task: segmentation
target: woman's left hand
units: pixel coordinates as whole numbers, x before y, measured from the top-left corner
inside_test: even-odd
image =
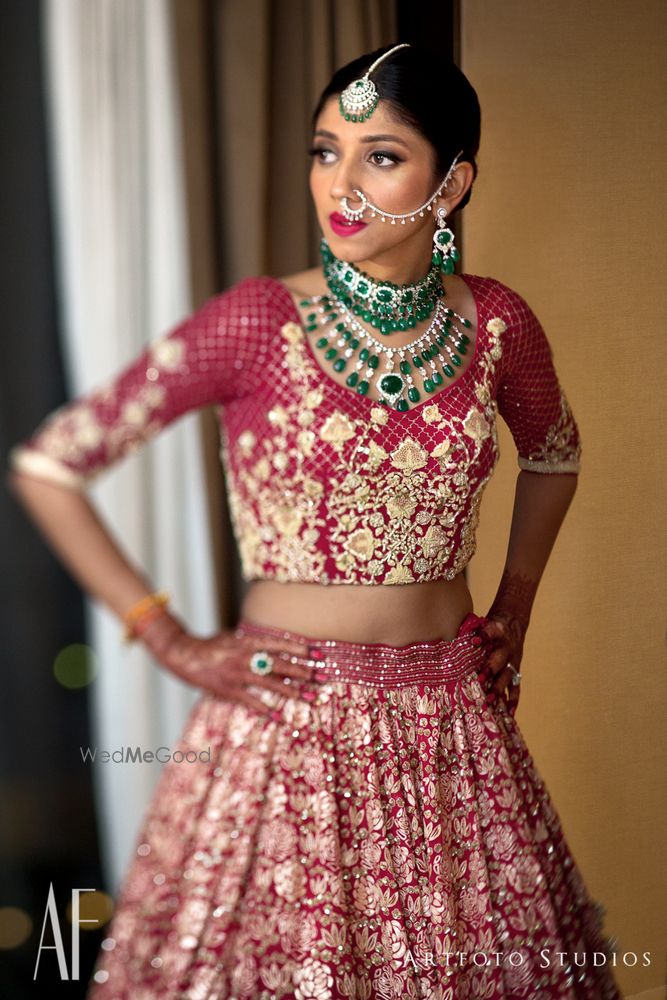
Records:
[[[524,624],[509,614],[489,613],[486,624],[480,629],[480,634],[488,643],[489,652],[486,664],[486,670],[493,679],[492,690],[505,697],[511,716],[515,714],[520,694],[520,685],[512,682],[520,668],[523,652],[523,646],[526,629]]]

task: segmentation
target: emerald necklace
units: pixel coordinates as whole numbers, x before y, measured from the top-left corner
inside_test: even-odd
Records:
[[[351,369],[345,383],[362,395],[367,394],[372,379],[378,390],[379,402],[401,411],[408,410],[425,396],[434,393],[444,382],[443,376],[435,364],[439,360],[445,377],[453,379],[471,340],[459,327],[471,328],[471,321],[443,305],[445,290],[441,282],[439,265],[433,263],[427,275],[418,282],[398,285],[388,281],[377,281],[351,264],[336,258],[323,238],[320,248],[325,278],[331,294],[318,295],[302,300],[301,306],[314,308],[307,316],[306,331],[323,330],[316,344],[337,373]],[[415,327],[417,322],[432,317],[429,326],[418,338],[401,347],[386,346],[364,327],[357,316],[385,336]],[[385,362],[383,370],[379,370],[382,356]]]

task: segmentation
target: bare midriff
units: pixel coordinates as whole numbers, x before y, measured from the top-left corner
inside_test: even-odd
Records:
[[[285,583],[267,580],[252,581],[242,603],[241,618],[253,623],[283,629],[320,639],[336,639],[345,641],[402,645],[417,641],[442,638],[449,641],[455,637],[459,625],[473,609],[473,602],[464,574],[460,573],[455,579],[398,585],[366,585],[299,583]]]

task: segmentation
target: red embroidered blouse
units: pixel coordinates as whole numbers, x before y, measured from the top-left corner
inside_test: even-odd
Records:
[[[334,584],[402,584],[454,578],[473,557],[481,496],[499,458],[495,413],[505,418],[517,447],[519,468],[539,473],[578,472],[581,452],[578,429],[554,369],[550,345],[536,316],[521,296],[494,278],[463,275],[477,302],[477,324],[467,331],[475,350],[470,365],[454,379],[403,413],[336,382],[321,366],[286,285],[273,277],[248,278],[210,299],[191,316],[152,343],[109,382],[53,411],[28,439],[11,449],[12,467],[80,489],[184,413],[215,404],[220,420],[221,452],[231,516],[245,580],[266,579]]]

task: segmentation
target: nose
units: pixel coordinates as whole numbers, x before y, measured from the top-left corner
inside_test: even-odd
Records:
[[[355,177],[354,172],[350,166],[341,161],[334,171],[331,179],[330,194],[333,200],[338,201],[343,197],[347,197],[350,207],[355,207],[355,202],[360,203],[358,196],[354,194],[354,189],[360,187]]]

